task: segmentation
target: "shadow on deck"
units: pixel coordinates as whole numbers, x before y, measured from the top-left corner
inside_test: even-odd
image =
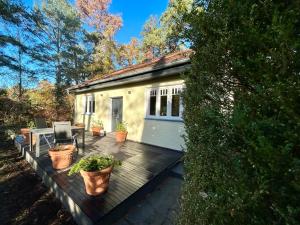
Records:
[[[94,138],[87,135],[86,142],[85,152],[77,158],[77,160],[86,155],[98,153],[108,153],[113,155],[118,159],[122,161],[122,166],[114,170],[111,176],[110,185],[108,191],[104,194],[98,197],[91,197],[86,194],[84,184],[81,175],[67,176],[68,170],[60,171],[52,170],[51,161],[46,153],[38,158],[36,158],[33,152],[26,152],[26,159],[33,167],[43,179],[44,183],[51,189],[64,205],[71,213],[78,224],[110,224],[122,217],[129,209],[133,205],[151,191],[163,178],[169,174],[170,170],[181,158],[183,154],[177,151],[149,145],[128,141],[122,144],[117,144],[112,135],[101,137]]]

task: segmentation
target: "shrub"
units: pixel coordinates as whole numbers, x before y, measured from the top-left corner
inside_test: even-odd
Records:
[[[186,17],[189,24],[187,34],[195,54],[192,58],[192,71],[186,75],[186,90],[184,94],[186,137],[187,152],[184,159],[185,176],[181,206],[183,211],[179,222],[184,225],[205,224],[213,225],[230,224],[264,225],[277,224],[299,224],[300,218],[300,119],[299,115],[300,103],[300,5],[294,1],[215,1],[196,1],[193,12]]]

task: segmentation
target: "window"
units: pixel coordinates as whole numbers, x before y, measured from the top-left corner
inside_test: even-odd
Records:
[[[164,89],[160,90],[160,116],[167,116],[167,97],[168,89]]]
[[[84,101],[85,99],[84,106],[84,113],[86,114],[90,114],[95,113],[95,101],[94,96],[90,95],[86,95]]]
[[[150,93],[150,106],[149,115],[155,116],[156,112],[156,97],[157,91],[155,90],[151,90]]]
[[[171,104],[171,116],[177,116],[177,118],[180,114],[180,95],[181,89],[179,88],[172,88],[172,94],[171,99],[172,97]]]
[[[177,85],[175,86],[161,87],[148,89],[146,94],[147,98],[146,107],[147,105],[146,114],[146,118],[163,119],[177,120],[180,119],[181,121],[182,113],[182,102],[181,97],[182,85]]]

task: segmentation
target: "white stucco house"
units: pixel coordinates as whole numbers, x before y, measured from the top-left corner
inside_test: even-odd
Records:
[[[114,132],[117,122],[124,121],[127,123],[128,133],[127,139],[134,141],[163,147],[181,151],[184,144],[182,136],[184,133],[184,126],[182,118],[183,106],[180,94],[184,86],[184,81],[181,74],[190,68],[190,50],[186,50],[170,54],[160,58],[154,59],[149,62],[139,64],[122,69],[111,73],[104,76],[100,79],[90,80],[78,85],[71,87],[67,90],[75,95],[75,123],[84,123],[87,130],[89,130],[94,119],[103,121],[105,132]]]

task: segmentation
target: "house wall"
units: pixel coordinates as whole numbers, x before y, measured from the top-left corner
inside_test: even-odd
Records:
[[[93,118],[103,120],[104,128],[107,132],[111,132],[111,102],[113,97],[123,97],[123,121],[127,122],[128,134],[127,139],[177,150],[182,150],[184,143],[182,136],[184,133],[184,126],[182,121],[169,121],[149,119],[145,119],[146,115],[146,90],[155,87],[183,84],[183,80],[178,75],[177,77],[160,79],[155,81],[139,83],[129,85],[125,85],[107,89],[103,89],[98,91],[85,93],[76,95],[75,110],[75,122],[80,123],[85,123],[87,130],[90,130],[92,124]],[[95,113],[91,115],[83,114],[84,110],[84,99],[86,94],[93,94],[95,101]]]

